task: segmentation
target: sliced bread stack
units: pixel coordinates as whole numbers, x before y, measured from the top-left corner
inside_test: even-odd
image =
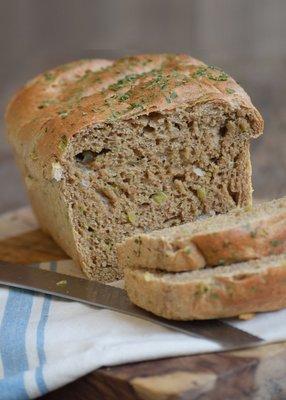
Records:
[[[206,319],[237,316],[242,314],[280,309],[286,306],[286,198],[276,200],[255,206],[251,209],[247,208],[235,209],[227,214],[209,217],[179,226],[161,230],[146,234],[140,234],[127,239],[118,246],[118,258],[120,266],[124,269],[126,290],[132,302],[145,309],[165,318],[179,320]]]

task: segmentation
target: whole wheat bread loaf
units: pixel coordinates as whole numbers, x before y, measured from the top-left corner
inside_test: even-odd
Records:
[[[175,272],[152,271],[145,269],[125,268],[125,283],[128,295],[131,301],[137,305],[155,314],[169,319],[182,320],[207,319],[237,316],[241,314],[275,310],[286,307],[286,253],[270,256],[265,258],[231,265],[186,272]]]
[[[127,267],[132,268],[140,267],[170,271],[184,271],[198,269],[206,267],[229,264],[286,252],[286,197],[280,199],[258,204],[253,207],[237,208],[225,214],[209,217],[175,227],[167,228],[149,233],[137,234],[125,240],[122,244],[118,245],[118,253],[119,265],[123,268]]]
[[[24,177],[33,208],[43,229],[48,232],[83,269],[89,278],[108,282],[123,275],[117,267],[114,245],[130,235],[184,223],[203,213],[225,212],[236,206],[250,205],[252,192],[249,141],[263,132],[263,121],[247,95],[235,81],[220,69],[203,63],[186,55],[172,55],[164,54],[127,57],[114,62],[105,60],[84,60],[62,66],[38,76],[16,94],[8,107],[6,117],[9,139],[13,146]]]

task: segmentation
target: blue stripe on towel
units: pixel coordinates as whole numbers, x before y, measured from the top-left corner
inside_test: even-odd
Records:
[[[36,368],[36,372],[35,374],[36,380],[39,390],[42,395],[48,391],[43,375],[43,365],[46,361],[46,357],[44,349],[44,337],[46,322],[47,322],[50,305],[50,300],[51,296],[45,295],[40,319],[37,330],[37,347],[39,362],[40,366]]]
[[[37,348],[39,360],[39,367],[36,368],[36,372],[35,374],[36,380],[39,390],[42,395],[48,392],[48,389],[44,379],[43,372],[43,366],[46,362],[46,357],[44,348],[44,344],[45,328],[47,321],[49,313],[51,297],[50,295],[46,295],[44,300],[40,319],[37,330]],[[50,270],[56,271],[56,262],[50,262]]]
[[[31,311],[33,300],[33,294],[20,289],[9,289],[9,293],[2,321],[0,329],[0,349],[2,358],[4,377],[0,382],[0,387],[1,399],[10,400],[29,399],[24,383],[24,371],[28,369],[28,362],[25,344],[25,339],[26,331]]]

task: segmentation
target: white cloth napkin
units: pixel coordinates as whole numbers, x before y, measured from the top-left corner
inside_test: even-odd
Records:
[[[72,381],[101,366],[109,366],[143,360],[216,351],[220,351],[220,346],[211,341],[174,332],[151,323],[115,312],[98,309],[75,302],[60,300],[49,296],[1,286],[0,292],[0,400],[14,400],[35,398]],[[248,332],[260,336],[268,342],[286,340],[286,310],[262,314],[249,321],[228,320],[228,323]],[[56,269],[56,263],[49,263],[48,268]],[[67,261],[64,268],[71,266],[73,262]]]

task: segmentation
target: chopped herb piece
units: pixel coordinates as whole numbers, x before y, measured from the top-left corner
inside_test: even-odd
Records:
[[[46,81],[53,81],[55,79],[55,75],[50,72],[45,72],[43,75]]]
[[[136,239],[134,240],[136,244],[141,245],[142,244],[142,240],[141,237],[136,237],[138,238],[134,238]]]
[[[137,218],[136,214],[132,211],[126,213],[128,221],[132,224],[135,224],[137,220]]]
[[[111,114],[112,115],[108,118],[108,122],[113,122],[117,120],[120,116],[120,113],[116,111],[112,111]]]
[[[118,98],[120,102],[122,102],[128,100],[130,96],[128,93],[126,93],[120,96],[118,97],[120,98]]]
[[[67,280],[62,280],[60,281],[59,281],[55,284],[60,287],[65,287],[67,284]]]
[[[227,88],[226,91],[226,93],[231,94],[235,93],[235,90],[231,88]]]
[[[271,246],[276,247],[282,244],[282,241],[280,240],[271,240]]]
[[[192,252],[192,250],[191,246],[187,246],[183,249],[184,253],[189,254],[193,253]]]
[[[252,238],[256,238],[257,236],[257,230],[253,230],[255,231],[250,231],[250,237]]]
[[[166,101],[169,103],[170,103],[177,97],[178,97],[177,93],[176,92],[172,92],[169,97],[166,97]]]
[[[209,287],[202,283],[199,283],[196,287],[195,296],[200,296],[208,292],[209,291]]]
[[[200,201],[203,201],[201,202],[205,201],[206,197],[206,189],[202,187],[201,187],[197,189],[197,195]]]
[[[233,298],[234,294],[233,288],[227,287],[226,289],[227,293],[230,298]]]
[[[152,62],[152,59],[147,59],[142,62],[142,66],[144,66]]]
[[[38,109],[42,109],[54,104],[57,103],[57,100],[53,99],[46,99],[48,100],[43,100],[42,103],[41,102],[38,106]]]
[[[98,76],[95,76],[93,79],[94,82],[97,83],[102,83],[102,78]]]
[[[138,246],[138,248],[136,249],[134,249],[134,254],[139,257],[141,254],[141,247],[142,243],[142,239],[139,235],[139,237],[135,238],[135,242]]]
[[[221,297],[217,294],[219,293],[214,293],[214,292],[210,294],[210,298],[213,300],[217,300]]]
[[[158,204],[162,204],[167,200],[168,196],[162,191],[159,191],[155,193],[152,197],[153,200]]]
[[[173,99],[177,98],[178,96],[176,92],[174,91],[170,94],[170,98]]]
[[[58,112],[58,115],[63,119],[67,117],[69,115],[70,111],[69,111],[62,110]]]
[[[60,140],[58,144],[58,148],[62,151],[64,151],[67,146],[67,142],[68,143],[66,135],[62,135]]]
[[[148,82],[147,87],[149,88],[153,88],[157,86],[162,90],[166,88],[168,84],[168,77],[163,75],[161,71],[160,70],[158,71],[154,71],[155,77],[154,79]]]
[[[207,67],[199,67],[192,75],[193,78],[201,77],[206,75],[207,71]]]
[[[86,69],[84,72],[84,74],[78,79],[82,80],[80,79],[85,79],[92,71],[90,69]]]
[[[202,66],[198,68],[192,75],[193,78],[206,77],[211,80],[220,81],[225,81],[228,79],[228,75],[223,71],[219,68],[212,66]]]
[[[105,100],[104,98],[104,103],[109,106],[110,106],[110,99],[112,98],[106,98]]]
[[[171,74],[172,74],[173,77],[178,78],[179,76],[179,75],[178,71],[174,70],[173,70]]]
[[[129,109],[132,109],[139,108],[143,109],[143,104],[141,103],[131,103],[129,107]]]
[[[228,75],[224,72],[222,71],[218,76],[210,74],[207,75],[208,79],[216,81],[227,81],[228,77]]]
[[[31,160],[36,161],[38,158],[38,154],[37,154],[35,149],[33,149],[30,154],[30,156]]]
[[[260,231],[260,235],[266,237],[268,236],[268,233],[266,229],[262,228]]]
[[[128,83],[132,83],[142,74],[131,74],[133,75],[128,75],[125,77],[119,80],[115,83],[110,85],[108,88],[109,89],[115,91],[116,91],[122,88],[128,84]]]

